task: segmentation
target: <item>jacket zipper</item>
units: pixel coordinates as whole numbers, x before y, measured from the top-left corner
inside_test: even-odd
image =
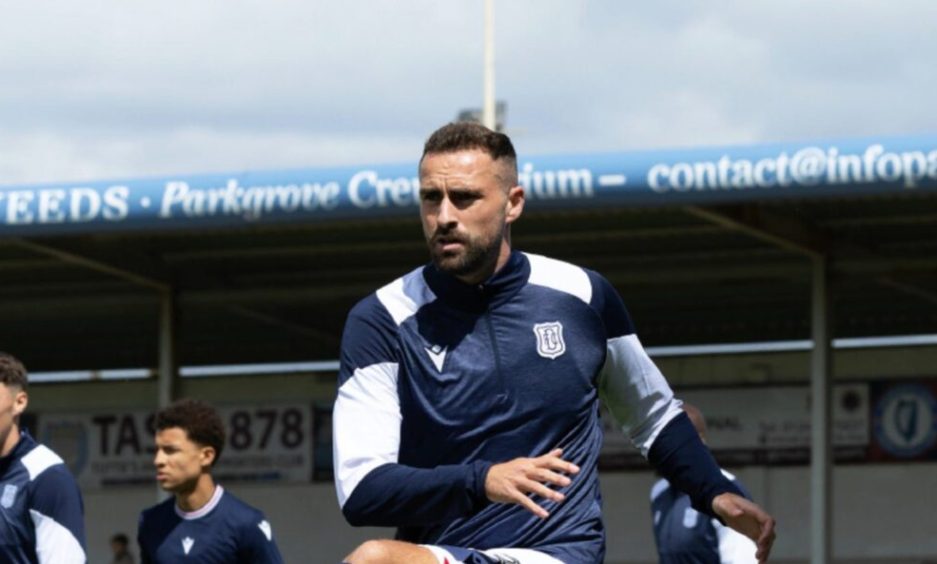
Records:
[[[507,388],[502,370],[502,366],[500,354],[491,317],[490,312],[486,311],[484,315],[489,334],[490,341],[495,363],[495,369],[497,382],[501,391],[497,399],[502,401],[507,398]]]

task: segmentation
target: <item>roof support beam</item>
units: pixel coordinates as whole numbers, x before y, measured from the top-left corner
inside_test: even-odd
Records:
[[[787,250],[807,255],[811,257],[818,257],[830,254],[832,242],[824,232],[804,222],[765,212],[756,205],[709,207],[689,206],[684,208],[689,214],[733,230],[739,231]]]
[[[285,320],[278,317],[241,306],[232,305],[222,308],[225,310],[245,318],[250,319],[268,325],[274,326],[292,332],[320,341],[324,341],[337,348],[341,340],[337,335],[333,334],[290,321]]]
[[[852,242],[845,244],[836,241],[823,230],[804,221],[766,212],[756,204],[735,206],[719,206],[708,208],[689,206],[684,208],[688,213],[734,230],[740,231],[788,250],[804,254],[814,259],[837,256],[836,261],[840,261],[839,255],[844,254],[854,258],[888,261],[882,252],[869,243],[859,244]],[[878,283],[901,292],[920,298],[929,303],[937,303],[937,293],[908,282],[900,280],[893,276],[876,278]]]
[[[893,288],[900,291],[917,297],[933,305],[937,305],[937,292],[931,290],[927,290],[918,286],[907,283],[892,277],[881,277],[876,280],[881,285]]]
[[[104,262],[51,246],[24,239],[13,239],[9,241],[20,247],[42,254],[54,257],[62,261],[110,275],[135,284],[161,292],[170,292],[170,285],[166,283]]]

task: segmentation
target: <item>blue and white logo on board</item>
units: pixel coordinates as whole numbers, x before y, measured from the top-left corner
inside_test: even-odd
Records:
[[[2,494],[0,497],[0,505],[4,508],[8,508],[12,507],[15,501],[16,495],[18,489],[16,485],[8,484],[4,488]]]
[[[937,441],[937,400],[929,388],[919,385],[908,384],[898,386],[888,391],[879,401],[875,409],[874,432],[883,448],[894,456],[905,458],[915,457],[933,447]]]
[[[537,338],[537,351],[539,355],[545,358],[554,359],[565,353],[566,347],[563,337],[563,325],[558,321],[535,324],[533,330]]]

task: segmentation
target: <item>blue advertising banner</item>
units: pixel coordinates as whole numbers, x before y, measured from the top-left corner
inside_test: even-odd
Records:
[[[658,151],[531,157],[519,158],[519,181],[525,188],[531,209],[564,207],[651,206],[725,203],[782,198],[811,198],[903,193],[937,189],[937,136],[910,137]],[[207,229],[279,222],[310,222],[355,218],[379,218],[415,214],[420,193],[416,162],[406,164],[219,174],[184,175],[161,178],[0,187],[0,237],[143,230]]]

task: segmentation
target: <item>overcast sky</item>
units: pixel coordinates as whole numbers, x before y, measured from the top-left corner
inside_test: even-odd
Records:
[[[416,161],[425,136],[462,109],[482,104],[482,0],[352,0],[336,1],[226,0],[84,0],[80,2],[18,2],[5,5],[0,30],[0,185],[177,174]],[[687,1],[622,2],[610,0],[495,0],[497,98],[508,102],[507,126],[521,154],[570,153],[937,132],[937,0],[865,1],[860,0],[695,2]]]

